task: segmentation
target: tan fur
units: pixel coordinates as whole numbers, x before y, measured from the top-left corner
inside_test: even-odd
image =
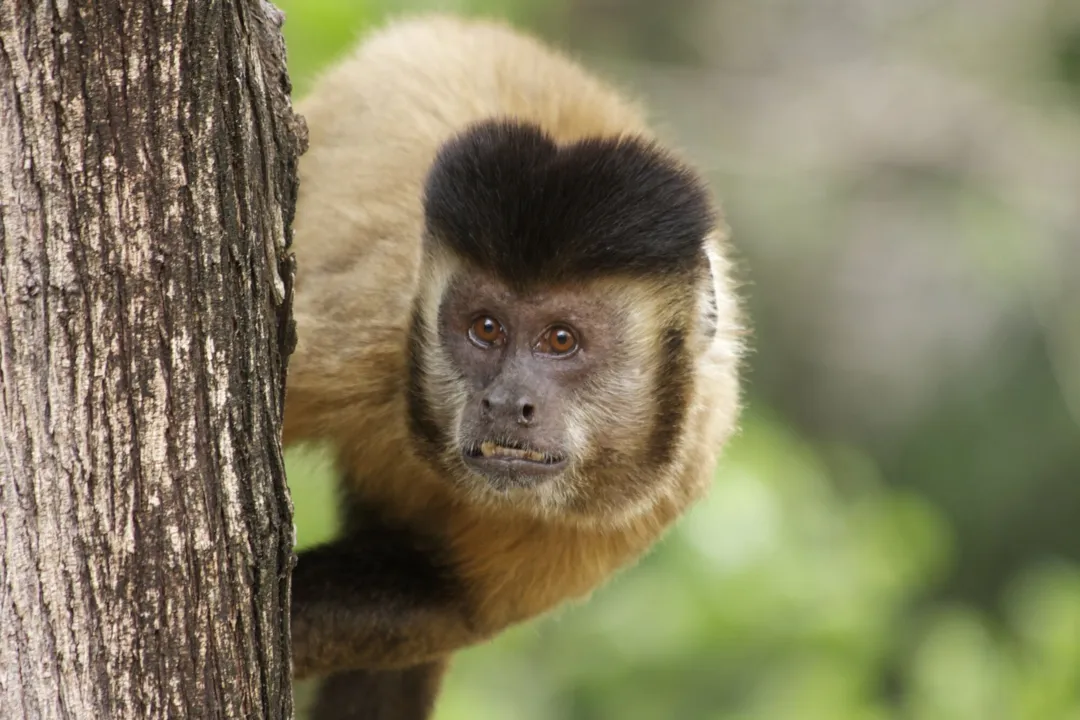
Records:
[[[738,314],[719,230],[713,242],[719,289],[719,331],[698,357],[691,415],[670,476],[657,480],[655,494],[599,524],[563,522],[532,513],[471,502],[415,455],[407,439],[404,389],[406,326],[418,282],[422,225],[421,187],[438,145],[468,123],[498,114],[533,120],[562,142],[598,135],[652,135],[639,108],[562,56],[498,24],[435,16],[399,22],[370,36],[352,55],[327,73],[300,106],[310,131],[310,148],[300,162],[300,196],[295,226],[298,275],[295,308],[300,342],[290,364],[285,427],[286,444],[305,439],[329,439],[337,448],[341,465],[359,469],[364,484],[350,490],[384,503],[398,518],[444,535],[473,593],[484,635],[548,610],[566,599],[583,597],[617,569],[643,553],[710,484],[717,453],[734,429],[737,415]],[[638,285],[631,291],[642,298],[643,324],[658,326],[672,290]],[[439,277],[425,278],[422,287],[438,286]]]

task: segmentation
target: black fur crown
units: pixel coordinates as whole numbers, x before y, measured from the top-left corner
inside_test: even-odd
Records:
[[[477,266],[492,271],[513,286],[525,286],[537,281],[556,282],[622,272],[641,276],[690,274],[703,262],[703,240],[716,221],[707,189],[696,175],[648,141],[628,138],[586,139],[560,147],[536,125],[494,119],[474,125],[442,146],[426,179],[424,209],[428,235]]]

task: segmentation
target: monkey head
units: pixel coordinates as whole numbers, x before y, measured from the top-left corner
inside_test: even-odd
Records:
[[[687,420],[697,401],[698,362],[716,335],[719,284],[715,272],[716,216],[708,193],[697,175],[649,141],[631,137],[587,139],[561,146],[536,126],[510,121],[491,121],[475,125],[442,145],[428,174],[424,196],[425,239],[420,281],[410,329],[409,421],[418,448],[473,500],[522,507],[533,513],[579,519],[625,517],[651,507],[680,468]]]

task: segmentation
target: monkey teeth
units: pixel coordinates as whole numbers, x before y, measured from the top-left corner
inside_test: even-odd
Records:
[[[547,458],[542,453],[530,450],[525,450],[498,445],[493,442],[486,441],[480,444],[480,451],[483,456],[491,458],[501,457],[505,457],[529,460],[533,462],[546,462]]]

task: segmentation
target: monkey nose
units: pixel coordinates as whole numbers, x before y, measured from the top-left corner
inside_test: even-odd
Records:
[[[522,426],[529,426],[534,420],[536,409],[534,404],[529,397],[521,397],[515,400],[495,394],[484,397],[481,401],[481,414],[485,419],[498,420],[505,422],[510,421]]]

